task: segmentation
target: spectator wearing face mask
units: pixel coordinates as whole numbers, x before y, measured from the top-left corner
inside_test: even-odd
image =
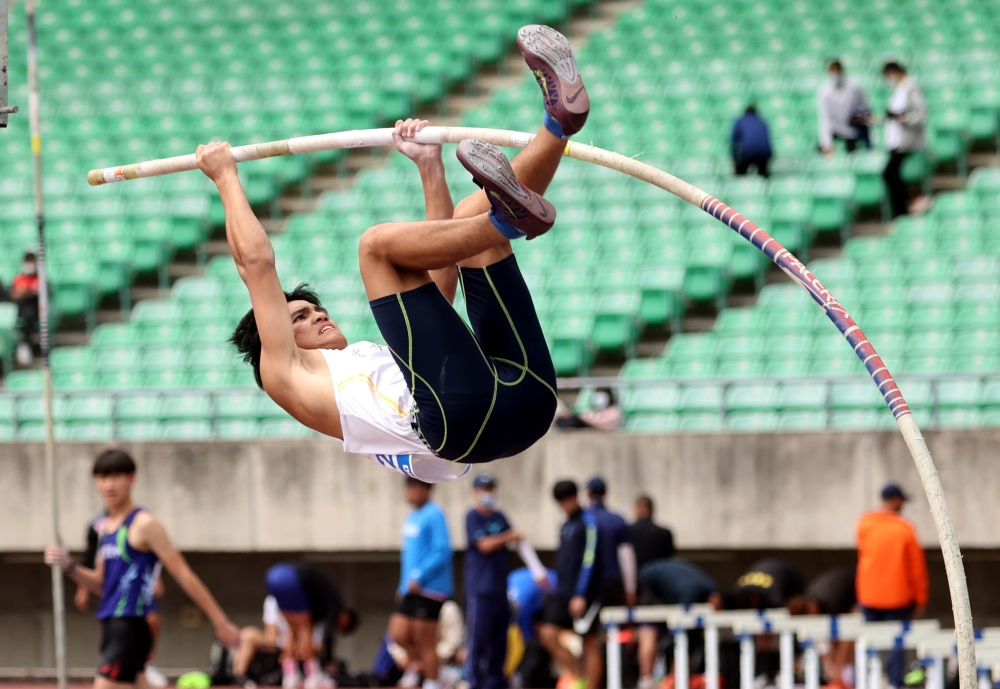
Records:
[[[603,387],[595,390],[591,396],[588,409],[577,414],[569,414],[556,418],[556,425],[560,428],[594,428],[602,430],[613,430],[621,427],[622,417],[621,409],[617,406],[614,394],[611,388]]]
[[[548,586],[547,575],[531,545],[512,527],[503,513],[496,509],[496,495],[497,483],[492,475],[484,473],[476,477],[473,484],[474,506],[466,515],[468,546],[465,557],[466,625],[468,638],[466,668],[470,689],[505,689],[507,685],[503,672],[507,649],[507,630],[510,623],[510,606],[507,596],[507,585],[510,569],[507,548],[515,546],[537,583],[544,589]]]
[[[828,79],[822,84],[817,93],[818,127],[819,146],[824,155],[832,155],[834,151],[834,142],[839,139],[845,142],[847,152],[853,152],[859,144],[867,149],[871,147],[867,123],[870,115],[870,108],[867,95],[858,81],[845,75],[842,64],[839,59],[833,59],[828,65]]]
[[[25,253],[20,273],[13,280],[10,292],[10,299],[17,304],[21,323],[21,341],[18,346],[17,353],[18,364],[27,365],[31,363],[33,356],[32,343],[39,330],[39,278],[37,272],[37,263],[35,254],[29,251]]]

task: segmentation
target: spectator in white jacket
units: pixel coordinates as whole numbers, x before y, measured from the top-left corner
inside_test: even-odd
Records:
[[[925,126],[927,118],[927,106],[919,85],[909,77],[905,68],[897,62],[887,62],[882,69],[883,76],[893,88],[888,102],[885,119],[884,141],[890,157],[883,174],[890,199],[893,218],[912,212],[922,212],[929,204],[929,199],[920,197],[910,206],[908,189],[901,175],[901,168],[906,158],[912,153],[926,147]]]
[[[820,87],[817,94],[818,126],[819,147],[826,156],[833,153],[835,139],[844,140],[848,153],[853,152],[859,144],[866,148],[871,147],[868,129],[868,120],[870,109],[868,98],[859,81],[844,74],[843,66],[839,59],[834,59],[827,64],[828,78]]]

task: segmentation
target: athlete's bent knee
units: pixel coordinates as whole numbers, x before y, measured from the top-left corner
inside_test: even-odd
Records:
[[[382,224],[373,226],[366,230],[362,235],[359,244],[359,258],[362,262],[366,261],[373,261],[386,262],[389,249],[389,224],[384,223]]]

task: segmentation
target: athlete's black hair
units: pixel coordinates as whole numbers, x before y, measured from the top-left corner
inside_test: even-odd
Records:
[[[840,58],[835,58],[830,60],[829,61],[827,67],[828,71],[831,68],[836,67],[838,70],[843,71],[843,67]]]
[[[404,485],[407,486],[414,485],[426,487],[428,490],[432,490],[433,484],[425,482],[412,476],[407,475],[404,480]]]
[[[136,466],[132,457],[124,451],[119,449],[110,449],[103,452],[97,456],[93,465],[92,474],[95,476],[106,476],[116,474],[121,474],[132,475],[136,473]]]
[[[260,372],[261,351],[262,347],[258,328],[252,307],[240,321],[229,340],[242,356],[244,362],[253,367],[254,377],[258,387],[263,388]],[[305,283],[300,283],[290,292],[283,292],[287,302],[298,301],[305,301],[319,308],[323,308],[318,295]]]
[[[883,66],[882,73],[885,74],[890,71],[894,71],[898,72],[902,74],[906,74],[907,70],[900,63],[893,61],[887,61]]]
[[[577,496],[578,492],[577,484],[571,480],[560,480],[553,487],[552,494],[555,501],[559,502]]]

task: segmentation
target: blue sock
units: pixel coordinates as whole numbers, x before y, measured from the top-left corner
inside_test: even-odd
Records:
[[[495,210],[491,209],[488,213],[488,217],[495,228],[503,236],[510,240],[522,238],[526,235],[513,225],[496,214]]]
[[[561,139],[567,139],[560,124],[546,111],[543,116],[543,126],[551,133]]]

